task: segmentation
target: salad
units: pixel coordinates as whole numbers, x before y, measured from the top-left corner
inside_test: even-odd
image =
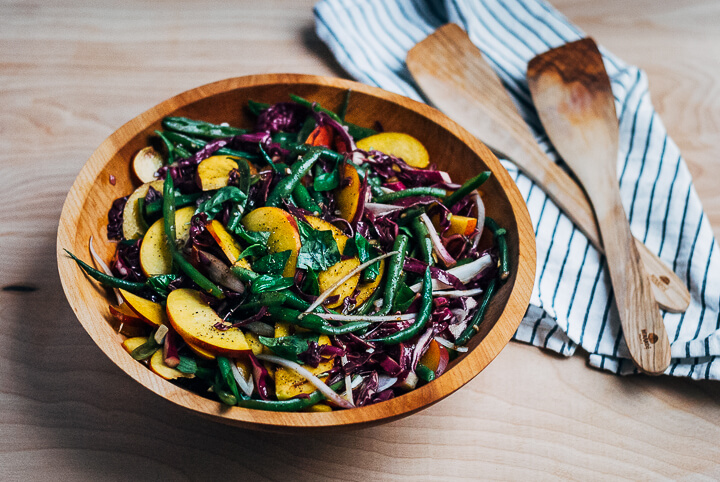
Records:
[[[271,105],[250,101],[247,108],[256,118],[253,130],[179,117],[166,117],[151,143],[132,158],[132,169],[142,184],[109,207],[107,234],[118,247],[109,267],[97,256],[91,238],[88,246],[98,270],[68,252],[86,274],[115,291],[117,303],[109,306],[124,337],[123,347],[137,360],[165,379],[228,405],[276,411],[326,411],[363,406],[387,400],[438,378],[478,330],[494,292],[509,274],[505,230],[487,216],[479,188],[491,173],[483,172],[458,185],[446,173],[435,168],[422,142],[404,133],[383,132],[378,122],[373,130],[344,121],[351,92],[337,114],[299,96]]]

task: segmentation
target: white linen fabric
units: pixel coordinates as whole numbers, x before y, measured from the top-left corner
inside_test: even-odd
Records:
[[[672,345],[672,362],[666,374],[703,379],[720,379],[720,260],[717,246],[686,165],[650,102],[646,75],[636,67],[627,64],[601,47],[605,65],[611,80],[620,129],[618,168],[623,203],[630,221],[632,232],[667,263],[689,287],[693,301],[685,314],[662,313]],[[542,0],[321,0],[315,7],[316,31],[350,75],[360,81],[424,102],[405,65],[407,51],[444,23],[452,22],[461,26],[481,50],[502,81],[542,147],[557,160],[534,109],[526,80],[527,62],[538,54],[586,35],[550,5]],[[637,373],[628,355],[621,329],[605,260],[546,195],[511,163],[503,161],[527,202],[537,237],[537,275],[529,308],[514,339],[570,356],[580,346],[589,353],[590,365],[620,374]]]

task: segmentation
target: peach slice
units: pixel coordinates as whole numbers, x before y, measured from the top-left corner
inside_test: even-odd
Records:
[[[133,159],[132,165],[134,173],[141,182],[145,183],[149,183],[156,180],[155,173],[163,166],[164,162],[163,157],[151,146],[147,146],[138,152]]]
[[[278,367],[275,373],[276,395],[279,400],[286,400],[301,394],[309,394],[315,391],[316,387],[295,372],[283,367]],[[303,366],[315,375],[319,375],[328,371],[333,367],[333,360],[329,360],[318,364],[316,368],[306,365]],[[318,341],[318,345],[329,345],[330,341],[329,337],[325,335],[320,335]],[[324,381],[327,377],[319,377]]]
[[[359,259],[355,257],[340,261],[326,270],[318,273],[318,281],[320,292],[325,291],[341,278],[360,265]],[[343,252],[349,239],[337,228],[331,224],[318,218],[310,216],[306,216],[307,221],[314,229],[322,231],[328,230],[331,231],[341,253]],[[331,296],[339,295],[338,301],[334,303],[325,305],[329,308],[336,308],[341,306],[345,298],[352,295],[359,282],[360,273],[345,282],[334,291]]]
[[[168,323],[167,317],[162,305],[146,299],[122,289],[119,289],[120,294],[130,309],[141,319],[152,326],[157,327]]]
[[[223,321],[203,298],[199,291],[190,289],[178,289],[172,291],[168,296],[166,306],[167,315],[174,329],[186,342],[203,350],[232,357],[237,357],[250,351],[250,347],[247,342],[243,332],[238,328],[230,328],[223,331],[218,329],[214,326]]]
[[[122,323],[127,324],[135,325],[144,323],[142,319],[134,312],[130,309],[128,303],[122,303],[118,305],[109,305],[109,309],[110,313]]]
[[[132,351],[146,343],[149,338],[139,336],[137,337],[133,337],[125,339],[122,343],[123,348],[129,353],[132,353]]]
[[[225,155],[214,155],[200,162],[197,169],[197,175],[198,183],[202,191],[216,190],[228,186],[229,175],[232,170],[238,168],[237,161],[233,157]]]
[[[357,288],[356,303],[356,307],[360,306],[368,300],[379,286],[382,279],[383,273],[384,275],[385,260],[380,260],[379,273],[374,280],[370,282],[360,283]]]
[[[263,231],[270,232],[270,236],[268,240],[268,247],[271,253],[276,253],[290,250],[291,254],[283,272],[283,276],[287,277],[291,277],[295,275],[298,254],[301,247],[301,240],[296,221],[292,215],[281,209],[274,207],[262,207],[254,210],[247,214],[241,221],[243,225],[247,230],[257,232]]]
[[[466,236],[472,235],[475,231],[477,224],[477,219],[475,218],[450,214],[449,221],[450,221],[450,225],[448,229],[443,235],[448,236],[459,234]]]
[[[429,164],[429,155],[423,144],[415,138],[407,134],[402,133],[386,132],[367,137],[361,140],[356,143],[357,148],[367,151],[376,150],[402,159],[410,166],[416,168],[426,168]]]
[[[128,198],[123,211],[123,235],[125,239],[139,239],[145,232],[145,225],[142,214],[138,208],[138,200],[145,197],[150,187],[162,193],[164,182],[159,180],[143,184],[136,189]]]
[[[145,234],[141,242],[139,257],[141,268],[145,275],[149,277],[157,275],[168,274],[172,272],[172,256],[168,248],[164,227],[164,219],[161,218],[154,223]],[[186,207],[176,211],[175,215],[177,239],[185,243],[189,236],[190,221],[194,213],[195,207]]]
[[[449,354],[446,348],[438,343],[436,340],[432,340],[425,354],[421,357],[420,362],[438,376],[443,373],[449,362]]]
[[[166,380],[170,380],[180,378],[194,378],[194,374],[187,374],[169,366],[165,363],[162,349],[158,349],[152,356],[149,363],[149,366],[152,371]]]
[[[337,191],[336,201],[341,217],[352,223],[359,207],[361,191],[361,182],[357,171],[352,164],[346,163],[344,167],[344,179],[341,183],[342,187]]]
[[[223,225],[218,220],[212,220],[207,226],[208,231],[218,244],[230,263],[248,269],[252,268],[246,259],[237,260],[241,253],[241,247]]]
[[[216,355],[209,351],[200,348],[190,343],[186,342],[189,348],[195,353],[202,358],[208,360],[214,360],[216,359]]]

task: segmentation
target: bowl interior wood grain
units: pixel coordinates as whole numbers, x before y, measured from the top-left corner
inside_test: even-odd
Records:
[[[202,86],[173,97],[133,119],[115,132],[95,151],[81,171],[67,196],[59,224],[57,250],[59,272],[68,301],[83,326],[100,348],[125,372],[146,387],[170,401],[218,421],[250,428],[271,430],[324,429],[341,426],[367,426],[407,416],[444,398],[469,381],[487,366],[511,338],[527,308],[535,274],[535,248],[533,231],[524,201],[506,170],[483,144],[454,122],[434,109],[401,96],[347,80],[292,74],[272,74],[233,78]],[[271,103],[288,100],[288,94],[294,93],[334,110],[340,106],[347,89],[353,90],[346,120],[362,126],[373,127],[378,120],[385,131],[405,132],[421,140],[428,150],[432,162],[450,173],[454,181],[462,182],[482,170],[491,170],[493,175],[482,187],[488,215],[497,220],[506,230],[510,256],[511,276],[495,296],[479,332],[469,343],[469,351],[452,362],[447,372],[434,381],[416,390],[382,403],[356,409],[323,413],[284,413],[225,407],[220,403],[183,389],[161,378],[133,359],[122,347],[108,308],[111,293],[85,276],[62,249],[67,249],[89,261],[88,240],[93,235],[99,255],[109,262],[116,246],[106,238],[107,213],[113,200],[130,193],[139,183],[132,175],[129,161],[138,150],[144,147],[165,116],[183,116],[251,128],[254,119],[245,108],[248,100]]]

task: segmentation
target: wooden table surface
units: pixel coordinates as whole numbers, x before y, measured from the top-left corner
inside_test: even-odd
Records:
[[[0,1],[0,339],[0,480],[139,480],[322,479],[510,478],[635,479],[678,478],[717,479],[720,475],[720,384],[665,377],[621,378],[588,368],[582,355],[566,359],[512,342],[476,380],[440,404],[409,418],[380,427],[331,435],[291,436],[244,431],[205,421],[157,397],[127,377],[100,352],[76,320],[62,293],[55,265],[55,238],[62,202],[81,166],[103,139],[132,117],[174,94],[214,80],[251,73],[291,72],[346,76],[314,33],[310,0],[203,2],[76,0],[42,2]],[[651,95],[670,133],[686,157],[715,233],[720,234],[720,189],[716,188],[720,159],[720,37],[720,3],[715,0],[678,1],[674,0],[555,0],[556,7],[611,51],[648,71]]]

